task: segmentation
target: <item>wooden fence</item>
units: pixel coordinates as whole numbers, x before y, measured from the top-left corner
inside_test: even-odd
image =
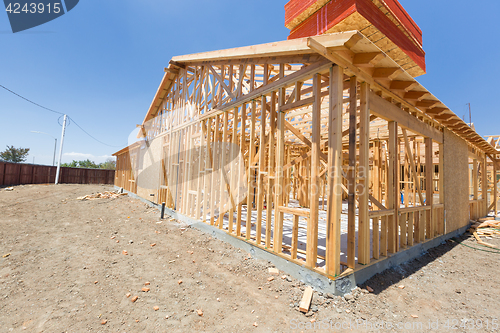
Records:
[[[57,167],[51,166],[18,163],[0,162],[0,186],[6,186],[26,184],[40,184],[55,183],[55,180]],[[60,179],[59,183],[84,184],[114,184],[115,170],[92,169],[61,167],[60,174]]]

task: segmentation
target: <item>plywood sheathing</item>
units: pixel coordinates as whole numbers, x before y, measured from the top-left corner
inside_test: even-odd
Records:
[[[462,193],[468,193],[469,175],[468,152],[468,144],[449,130],[445,128],[444,133],[443,154],[444,162],[443,169],[445,177],[444,178],[444,202],[446,213],[446,233],[465,227],[469,222],[469,200],[468,195],[456,195]]]

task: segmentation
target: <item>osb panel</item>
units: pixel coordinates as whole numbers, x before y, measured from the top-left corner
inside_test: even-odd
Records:
[[[156,198],[149,195],[153,193],[156,197],[159,186],[159,182],[162,147],[162,137],[150,141],[150,144],[144,149],[140,149],[140,164],[141,166],[137,176],[137,195],[145,199],[156,202]]]
[[[444,196],[446,215],[446,233],[451,232],[467,225],[469,221],[469,209],[468,186],[469,177],[468,170],[468,147],[466,142],[448,129],[444,129],[444,150],[443,154],[444,182]]]
[[[411,75],[415,77],[425,74],[425,72],[402,50],[393,42],[372,25],[368,20],[358,13],[356,12],[345,19],[325,32],[326,34],[340,32],[348,30],[358,30],[396,62]]]

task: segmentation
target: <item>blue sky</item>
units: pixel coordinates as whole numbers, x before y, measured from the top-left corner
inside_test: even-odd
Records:
[[[67,114],[94,137],[114,147],[110,147],[94,141],[73,124],[69,124],[65,141],[63,162],[88,158],[100,162],[127,144],[128,135],[144,117],[163,75],[163,70],[172,56],[282,40],[286,39],[289,30],[284,27],[284,1],[186,0],[182,1],[154,0],[82,0],[72,11],[55,20],[24,32],[12,34],[6,13],[0,13],[0,37],[2,48],[0,55],[0,84],[44,106]],[[500,76],[499,43],[495,40],[499,27],[500,1],[483,0],[480,6],[471,6],[469,1],[399,0],[423,31],[424,50],[427,54],[427,74],[417,79],[428,89],[461,117],[468,112],[466,103],[471,103],[473,121],[480,135],[500,134],[496,78]],[[45,132],[59,139],[61,131],[57,115],[34,106],[0,88],[0,114],[2,133],[0,137],[0,152],[7,145],[31,148],[29,163],[52,164],[54,140],[48,136],[29,132],[34,131]]]

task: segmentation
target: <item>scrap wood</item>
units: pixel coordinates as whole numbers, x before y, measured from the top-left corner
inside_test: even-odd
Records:
[[[106,191],[102,193],[97,193],[89,195],[81,196],[83,197],[78,197],[77,200],[82,200],[82,201],[86,200],[105,199],[112,199],[127,195],[129,194],[125,193],[119,193],[110,191]]]
[[[313,290],[312,288],[308,286],[305,290],[301,301],[299,307],[300,312],[307,313],[309,310],[312,299],[313,294]]]
[[[496,249],[498,249],[498,247],[496,246],[483,241],[481,239],[477,233],[478,232],[474,231],[473,234],[478,243],[479,244],[488,247]]]
[[[500,221],[490,220],[482,222],[474,221],[471,220],[470,222],[472,223],[471,226],[472,229],[489,228],[500,228]]]

